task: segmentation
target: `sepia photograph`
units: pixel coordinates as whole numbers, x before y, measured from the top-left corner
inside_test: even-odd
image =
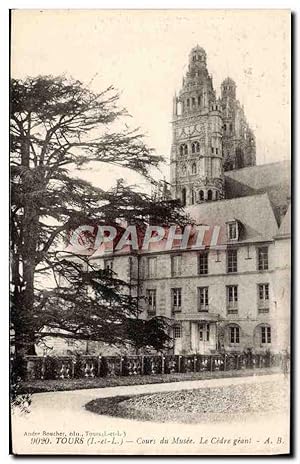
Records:
[[[10,16],[10,373],[11,454],[18,455],[230,455],[249,456],[289,455],[291,451],[291,332],[291,11],[282,9],[249,10],[217,9],[156,10],[12,9]]]

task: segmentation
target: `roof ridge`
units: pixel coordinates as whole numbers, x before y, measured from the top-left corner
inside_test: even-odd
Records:
[[[272,163],[257,164],[253,166],[247,166],[245,167],[224,172],[224,175],[228,175],[228,174],[237,172],[244,171],[248,169],[258,168],[275,165],[276,164],[291,163],[291,159],[283,159],[283,160],[271,162]]]
[[[261,193],[256,193],[251,195],[247,195],[231,198],[227,198],[221,199],[214,201],[205,202],[201,203],[197,203],[193,205],[189,205],[189,206],[185,208],[189,209],[188,208],[198,207],[204,205],[212,205],[219,204],[223,202],[230,202],[235,201],[242,200],[242,201],[248,198],[252,198],[267,196],[267,197],[270,202],[269,196],[267,192],[263,192]]]

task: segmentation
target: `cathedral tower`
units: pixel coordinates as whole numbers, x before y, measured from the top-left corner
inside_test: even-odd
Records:
[[[225,171],[242,168],[242,167],[251,166],[256,164],[256,152],[254,135],[247,123],[243,108],[240,103],[236,98],[236,85],[234,81],[228,77],[221,83],[221,103],[223,122],[223,135],[222,139],[223,145],[223,166]]]
[[[183,205],[190,205],[205,201],[217,200],[223,197],[223,183],[222,136],[223,127],[221,107],[213,88],[212,77],[208,74],[205,50],[197,45],[190,51],[188,68],[178,96],[174,95],[173,106],[173,138],[171,152],[171,185],[172,197],[181,199]]]

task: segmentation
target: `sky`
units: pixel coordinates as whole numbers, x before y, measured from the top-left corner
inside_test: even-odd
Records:
[[[212,74],[214,87],[219,96],[221,81],[229,75],[237,83],[237,97],[244,106],[247,119],[256,136],[257,164],[274,162],[290,158],[290,15],[288,10],[114,10],[15,10],[12,15],[12,27],[11,72],[13,77],[19,78],[47,74],[59,75],[66,74],[91,85],[94,90],[101,90],[112,84],[121,92],[120,107],[126,107],[132,117],[125,122],[132,127],[139,127],[146,136],[146,142],[167,160],[161,174],[169,178],[168,162],[170,153],[172,101],[175,91],[179,92],[191,48],[198,44],[206,50],[208,71]],[[77,174],[105,189],[115,183],[116,178],[123,177],[130,183],[143,181],[136,174],[98,164],[92,166],[86,171]]]

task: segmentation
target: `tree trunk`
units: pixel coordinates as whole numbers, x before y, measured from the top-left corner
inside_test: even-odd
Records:
[[[18,260],[14,263],[15,269],[15,277],[17,281],[13,282],[15,289],[15,311],[19,315],[20,322],[15,325],[15,351],[16,355],[22,357],[27,354],[35,354],[35,336],[34,321],[32,315],[34,307],[34,276],[36,264],[36,256],[38,240],[39,222],[39,210],[36,204],[35,197],[35,193],[39,188],[38,184],[35,179],[34,170],[30,168],[30,141],[31,119],[29,113],[28,120],[28,128],[26,134],[24,134],[22,146],[22,165],[26,170],[22,177],[22,187],[24,195],[23,217],[20,244],[19,242],[15,258]]]

